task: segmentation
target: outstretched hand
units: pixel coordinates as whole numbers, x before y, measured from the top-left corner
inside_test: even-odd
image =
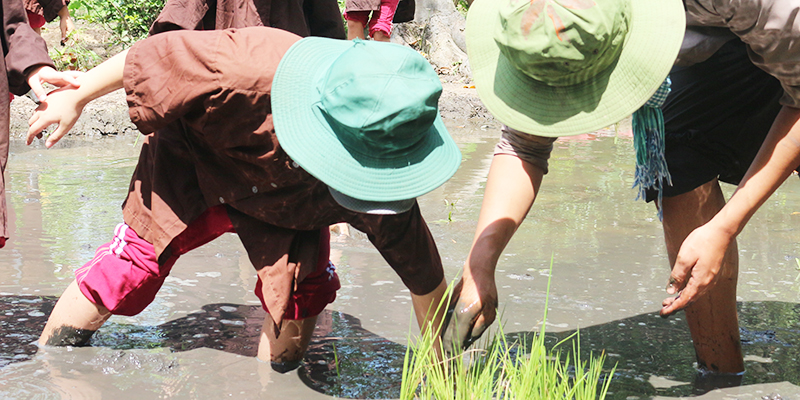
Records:
[[[58,126],[54,132],[48,136],[45,144],[47,148],[51,147],[61,139],[75,124],[82,112],[84,105],[79,102],[79,97],[73,88],[63,88],[52,92],[49,95],[37,108],[29,121],[29,128],[26,141],[26,144],[30,145],[34,138],[42,138],[42,131],[49,126],[56,123]]]
[[[47,82],[58,87],[80,87],[80,82],[76,79],[83,73],[78,71],[57,71],[48,66],[42,66],[32,71],[28,77],[28,83],[36,97],[41,101],[46,100],[47,94],[41,83]]]
[[[57,129],[47,138],[46,147],[50,148],[62,138],[74,125],[81,114],[85,105],[92,100],[123,87],[122,77],[128,50],[124,50],[81,76],[82,85],[77,79],[78,74],[67,72],[59,73],[48,67],[41,68],[34,72],[30,79],[34,81],[45,81],[58,85],[63,82],[63,87],[50,93],[44,98],[37,93],[42,101],[29,121],[29,128],[27,136],[27,144],[31,143],[34,138],[43,136],[42,131],[51,124],[58,124]],[[35,82],[31,82],[33,88]]]
[[[74,24],[70,15],[69,8],[68,6],[64,6],[59,12],[61,38],[60,42],[62,46],[64,45],[75,28]]]
[[[454,288],[452,298],[445,318],[442,339],[445,351],[453,354],[467,348],[482,336],[484,332],[494,321],[496,317],[497,299],[497,290],[493,277],[484,280],[480,283],[470,278],[462,278]]]
[[[686,307],[709,291],[716,283],[722,268],[723,259],[735,236],[728,233],[709,224],[699,227],[689,234],[681,246],[674,265],[667,288],[667,293],[678,296],[665,299],[662,304],[660,315],[666,317]]]

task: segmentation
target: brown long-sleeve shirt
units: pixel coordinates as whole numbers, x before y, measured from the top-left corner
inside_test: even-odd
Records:
[[[3,29],[0,39],[4,56],[0,61],[0,65],[7,74],[0,74],[0,239],[0,248],[8,236],[7,225],[7,207],[5,197],[5,185],[4,174],[8,158],[9,139],[10,135],[9,128],[10,115],[8,91],[21,96],[30,89],[25,78],[31,68],[40,65],[46,65],[53,66],[52,60],[48,57],[46,45],[43,39],[31,29],[28,23],[23,3],[19,0],[3,0],[1,13]]]
[[[154,244],[158,255],[168,254],[170,241],[208,207],[227,203],[232,209],[231,220],[264,284],[264,298],[275,322],[279,324],[295,281],[303,278],[316,264],[316,253],[305,250],[318,248],[318,237],[307,234],[339,222],[346,222],[364,232],[413,294],[428,294],[444,279],[441,260],[432,237],[417,206],[403,214],[382,216],[357,213],[341,207],[330,195],[327,186],[296,165],[280,146],[273,127],[270,95],[273,76],[284,53],[300,37],[282,30],[256,27],[237,30],[195,32],[179,31],[155,35],[133,46],[126,59],[124,79],[131,119],[143,134],[152,133],[143,148],[123,211],[125,221],[144,239]]]
[[[216,30],[260,26],[280,28],[301,36],[317,36],[344,39],[345,33],[336,0],[169,0],[150,29],[151,35],[178,30]],[[148,220],[151,216],[180,215],[179,219],[167,221],[165,225],[154,227],[153,232],[161,232],[149,237],[159,251],[169,252],[168,243],[207,207],[201,192],[191,189],[199,184],[198,177],[202,172],[192,151],[197,149],[164,134],[159,136],[147,135],[140,157],[142,161],[132,179],[131,192],[123,210],[130,210],[129,204],[142,202],[148,209],[125,215],[126,220]],[[286,301],[291,293],[292,283],[301,280],[314,264],[318,253],[318,232],[282,230],[237,212],[229,212],[231,217],[245,246],[250,252],[251,260],[262,276],[264,297],[272,316],[282,317]],[[161,204],[161,194],[157,194],[154,201],[149,198],[148,187],[141,188],[142,176],[149,176],[162,189],[169,186],[183,195],[181,199],[173,199],[167,204]],[[178,123],[160,128],[164,132],[181,132],[186,128]],[[169,176],[160,176],[149,167],[169,165]],[[279,251],[267,256],[258,252],[258,248],[268,246]],[[250,65],[250,55],[242,55],[241,65]],[[235,175],[245,171],[229,171],[226,173]],[[213,120],[220,115],[215,113],[208,116]],[[275,265],[275,268],[260,268],[265,265]],[[259,188],[245,188],[252,193]],[[144,225],[150,226],[151,222],[143,221]],[[175,215],[172,210],[180,210]]]

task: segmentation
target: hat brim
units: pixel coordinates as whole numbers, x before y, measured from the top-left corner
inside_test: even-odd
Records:
[[[685,29],[685,14],[682,3],[677,0],[631,0],[631,26],[618,61],[592,79],[577,85],[558,87],[547,85],[528,76],[513,67],[501,53],[493,37],[500,24],[499,12],[502,2],[497,0],[477,0],[471,5],[467,18],[466,36],[468,54],[478,94],[489,111],[500,121],[513,129],[532,134],[551,137],[576,135],[591,132],[613,124],[632,114],[652,96],[667,76],[679,51]]]
[[[412,199],[435,189],[448,180],[460,166],[461,154],[438,115],[422,143],[417,143],[412,152],[397,158],[375,158],[367,160],[363,157],[355,158],[342,144],[322,113],[316,105],[321,100],[317,85],[337,58],[353,45],[353,41],[309,37],[296,42],[284,55],[276,71],[271,88],[273,121],[279,143],[289,156],[310,174],[337,191],[357,199],[376,202],[387,202]],[[397,46],[404,51],[411,50],[395,44],[379,43],[384,46]]]

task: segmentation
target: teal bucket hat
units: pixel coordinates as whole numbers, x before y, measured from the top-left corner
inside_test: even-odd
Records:
[[[685,14],[681,0],[475,0],[468,13],[466,32],[468,54],[476,87],[483,103],[496,118],[513,129],[541,136],[567,136],[591,132],[618,122],[640,108],[659,88],[671,69],[681,44],[685,27]]]
[[[434,190],[450,178],[461,164],[461,153],[447,131],[438,111],[438,101],[443,89],[438,76],[425,58],[412,49],[395,44],[356,40],[350,41],[310,37],[299,40],[284,55],[275,73],[271,92],[274,128],[280,144],[289,156],[311,175],[328,185],[335,200],[345,207],[360,212],[387,214],[406,211],[414,204],[414,198]]]

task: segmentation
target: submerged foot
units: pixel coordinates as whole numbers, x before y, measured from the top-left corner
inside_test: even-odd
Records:
[[[271,362],[271,366],[273,370],[279,373],[286,373],[296,369],[300,366],[301,362],[300,360],[295,360],[293,361],[280,361],[282,362],[274,361]]]
[[[83,346],[87,346],[92,336],[97,331],[93,330],[81,329],[68,326],[62,326],[55,329],[49,337],[45,340],[44,345],[53,346],[74,346],[78,347]]]

